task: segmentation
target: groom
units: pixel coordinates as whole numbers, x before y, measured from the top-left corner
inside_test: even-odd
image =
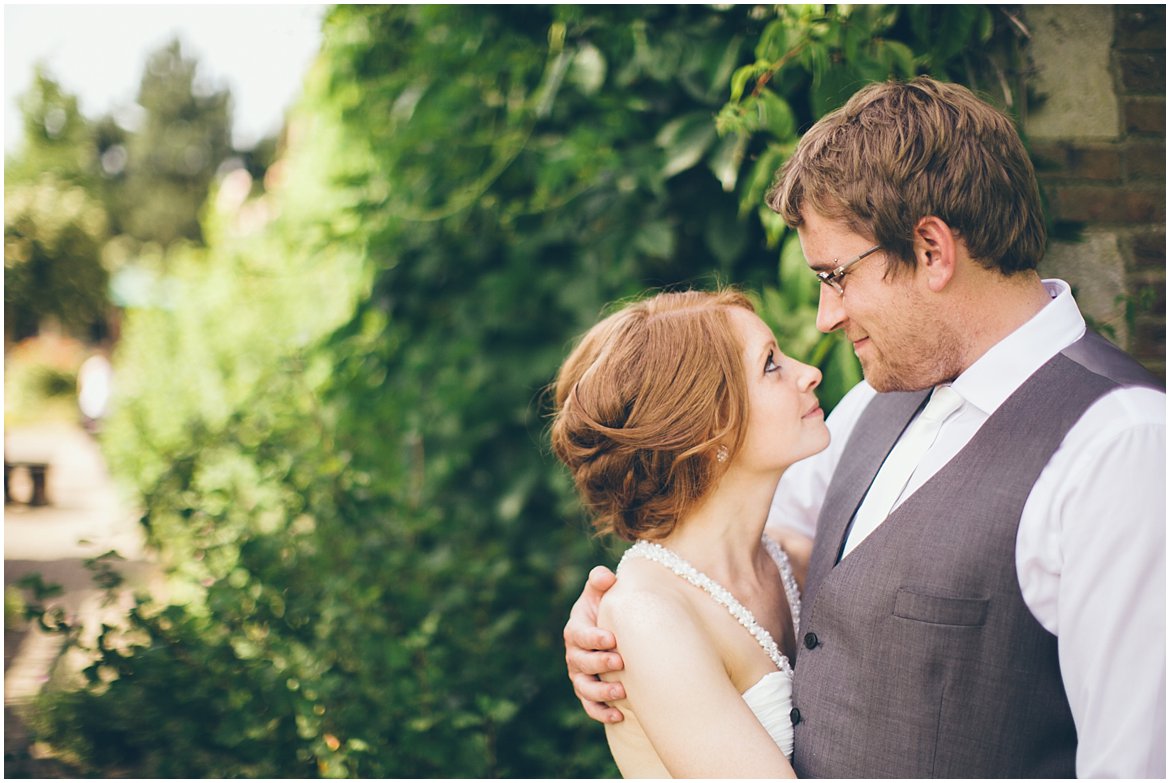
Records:
[[[810,129],[780,175],[767,203],[797,230],[809,265],[823,283],[816,325],[823,331],[842,330],[852,343],[867,379],[844,398],[828,421],[834,439],[828,450],[791,468],[778,486],[769,525],[794,527],[816,536],[805,589],[793,701],[796,772],[803,777],[1165,777],[1165,394],[1134,360],[1087,330],[1067,284],[1036,275],[1046,239],[1034,172],[1012,122],[961,87],[921,77],[910,82],[870,85]],[[622,696],[620,684],[599,682],[593,675],[622,667],[612,634],[596,628],[596,605],[614,576],[596,568],[564,629],[570,675],[587,712],[598,720],[621,720],[620,712],[601,703]]]

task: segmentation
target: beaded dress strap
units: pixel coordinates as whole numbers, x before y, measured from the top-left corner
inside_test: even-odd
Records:
[[[776,564],[781,577],[790,609],[794,632],[798,632],[800,627],[801,601],[800,591],[787,554],[777,542],[766,534],[761,537],[764,546]]]
[[[636,556],[659,563],[685,580],[707,592],[716,602],[725,607],[734,618],[751,633],[779,670],[792,674],[791,665],[767,630],[756,621],[753,614],[722,586],[698,570],[674,552],[654,542],[639,540],[630,547],[623,556],[622,561],[631,556]],[[772,539],[765,535],[762,539],[766,549],[776,563],[782,578],[793,617],[794,627],[799,627],[799,597],[786,554]]]

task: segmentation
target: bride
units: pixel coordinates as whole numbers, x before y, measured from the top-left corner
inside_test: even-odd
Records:
[[[555,454],[569,469],[598,530],[633,542],[619,565],[617,585],[604,594],[598,623],[618,638],[624,667],[620,680],[625,696],[612,703],[624,719],[606,724],[607,741],[624,777],[792,777],[791,668],[800,604],[794,566],[785,550],[763,532],[776,482],[788,466],[825,448],[830,438],[814,391],[821,372],[785,356],[746,298],[735,291],[663,293],[622,308],[592,328],[565,361],[554,384],[556,409],[550,435]]]

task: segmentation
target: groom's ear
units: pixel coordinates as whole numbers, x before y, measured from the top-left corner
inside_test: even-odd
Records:
[[[923,275],[923,281],[932,292],[940,292],[949,284],[954,275],[959,255],[963,250],[953,231],[946,222],[936,216],[928,216],[919,220],[914,229],[913,250],[916,263],[916,273]]]

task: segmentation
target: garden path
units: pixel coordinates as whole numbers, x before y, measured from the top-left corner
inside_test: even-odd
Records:
[[[48,462],[47,483],[48,505],[35,507],[19,502],[31,497],[31,482],[19,471],[11,477],[14,502],[4,505],[4,581],[6,589],[28,573],[40,573],[44,581],[61,585],[63,593],[48,602],[64,607],[66,614],[92,629],[118,607],[103,607],[103,592],[93,582],[86,561],[114,549],[126,560],[115,565],[125,578],[128,592],[146,586],[155,576],[146,552],[137,513],[111,477],[97,441],[79,426],[62,421],[7,429],[4,435],[5,459]],[[5,634],[4,727],[5,777],[71,777],[45,749],[29,743],[22,712],[51,677],[66,677],[77,667],[62,652],[62,638],[10,618],[6,601]]]

